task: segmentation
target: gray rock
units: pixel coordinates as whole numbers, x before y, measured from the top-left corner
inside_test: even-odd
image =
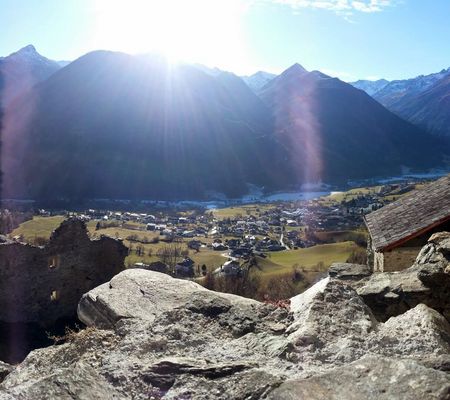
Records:
[[[359,280],[372,274],[371,268],[366,265],[347,263],[333,263],[330,267],[328,272],[329,276],[336,279],[345,280]]]
[[[344,283],[326,278],[305,292],[291,299],[291,307],[294,317],[294,322],[287,330],[290,352],[287,356],[297,362],[319,364],[329,363],[337,365],[355,360],[364,354],[361,344],[370,332],[374,330],[378,323],[367,306],[352,288]]]
[[[16,387],[11,387],[8,394],[13,396],[16,399],[57,399],[66,400],[81,399],[85,400],[106,399],[122,399],[120,392],[116,391],[113,386],[108,384],[103,377],[98,374],[95,369],[83,362],[76,362],[68,368],[57,368],[49,373],[30,383],[24,382],[20,385]]]
[[[370,335],[367,340],[365,346],[368,351],[379,354],[389,356],[396,356],[401,358],[410,357],[417,360],[428,359],[432,356],[435,358],[444,357],[450,354],[450,325],[444,317],[439,313],[423,304],[419,304],[414,308],[399,316],[390,318],[386,323],[378,325],[377,330]],[[441,363],[442,359],[436,363]]]
[[[450,272],[449,268],[450,252],[450,232],[441,232],[431,236],[428,243],[421,250],[414,265],[407,269],[402,271],[386,273],[375,273],[368,277],[355,282],[350,282],[373,312],[377,319],[384,321],[393,316],[399,315],[421,303],[425,304],[441,313],[450,321]]]
[[[10,365],[1,361],[0,362],[0,384],[4,379],[13,369],[14,368]]]
[[[83,295],[78,307],[78,318],[88,326],[96,326],[102,328],[111,328],[120,320],[124,318],[138,318],[144,320],[153,321],[161,314],[174,308],[191,303],[191,299],[195,292],[201,297],[202,293],[208,293],[210,301],[222,302],[227,301],[230,308],[232,304],[257,305],[256,301],[228,294],[209,292],[201,286],[191,281],[174,279],[166,274],[138,269],[129,269],[115,276],[111,281],[100,286]]]
[[[337,368],[325,374],[305,379],[287,381],[278,388],[271,392],[268,398],[274,400],[394,400],[448,400],[450,396],[450,380],[448,374],[422,366],[416,362],[390,358],[383,358],[376,356],[372,356],[363,358],[348,365]]]
[[[418,272],[418,268],[412,268],[399,272],[381,273],[375,273],[368,278],[362,280],[353,285],[356,289],[358,294],[370,308],[378,320],[385,321],[392,316],[396,316],[401,314],[421,303],[427,303],[433,298],[433,294],[430,288],[426,286],[419,278]]]
[[[60,345],[34,351],[0,383],[0,400],[53,398],[92,399],[205,399],[323,398],[314,395],[335,393],[338,399],[351,392],[351,384],[357,385],[355,393],[371,399],[379,393],[374,382],[378,378],[381,390],[387,385],[389,373],[399,387],[385,389],[386,397],[400,393],[411,394],[411,385],[419,385],[417,393],[443,398],[449,379],[448,341],[449,325],[439,313],[421,304],[406,314],[381,323],[377,321],[356,291],[343,281],[327,278],[321,281],[304,293],[291,299],[291,312],[240,297],[209,291],[192,282],[177,279],[155,272],[133,269],[121,273],[105,284],[86,294],[80,302],[80,316],[89,326]],[[370,353],[377,355],[364,361],[360,359]]]
[[[450,262],[450,232],[440,232],[432,235],[428,241],[428,244],[423,247],[420,252],[416,260],[416,265],[431,264],[436,264],[444,270],[449,266]]]

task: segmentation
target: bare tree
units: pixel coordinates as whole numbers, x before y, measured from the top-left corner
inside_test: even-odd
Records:
[[[169,244],[168,244],[159,249],[156,254],[159,259],[164,263],[168,265],[173,268],[176,264],[179,259],[182,258],[182,246],[174,242]]]

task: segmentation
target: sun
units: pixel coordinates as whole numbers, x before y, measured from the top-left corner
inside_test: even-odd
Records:
[[[234,67],[239,68],[245,67],[248,57],[242,37],[241,19],[246,7],[245,0],[95,0],[95,14],[96,26],[92,45],[99,48],[123,51],[129,53],[139,53],[156,52],[164,54],[167,58],[173,61],[196,62],[212,66],[220,66],[224,68]]]

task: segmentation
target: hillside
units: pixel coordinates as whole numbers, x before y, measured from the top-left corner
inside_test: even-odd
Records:
[[[118,52],[96,51],[82,57],[36,83],[14,99],[5,110],[2,133],[4,182],[2,195],[6,198],[69,199],[76,201],[87,198],[176,200],[181,199],[204,199],[217,195],[237,198],[247,192],[250,183],[269,191],[294,189],[303,183],[320,182],[340,184],[349,180],[398,174],[405,168],[423,170],[440,164],[444,147],[419,129],[395,116],[363,92],[339,80],[316,71],[309,72],[297,64],[266,83],[257,95],[236,75],[218,70],[211,74],[195,65],[168,63],[166,59],[155,55],[133,56]]]
[[[408,121],[426,130],[430,133],[437,136],[450,137],[450,131],[448,127],[449,116],[449,108],[448,99],[450,95],[450,68],[436,73],[425,75],[421,75],[414,78],[388,82],[384,80],[372,81],[364,80],[351,83],[355,87],[363,90],[391,111]]]
[[[423,131],[406,122],[387,110],[365,93],[348,84],[317,71],[309,72],[299,65],[295,64],[265,86],[259,95],[272,111],[275,119],[275,135],[277,140],[288,153],[292,168],[291,172],[298,180],[311,182],[319,180],[330,182],[353,178],[360,178],[400,173],[402,167],[425,168],[434,164],[439,157],[438,143]]]
[[[0,105],[6,106],[9,103],[18,95],[30,89],[33,85],[46,79],[62,67],[59,64],[40,55],[32,45],[29,45],[6,57],[0,57]]]
[[[385,79],[374,80],[376,81],[366,80],[360,80],[353,82],[349,83],[353,86],[364,91],[371,96],[378,92],[388,85],[389,83],[390,82]]]
[[[434,135],[440,135],[450,138],[450,74],[438,81],[432,86],[425,91],[419,93],[413,96],[409,96],[402,101],[393,105],[392,109],[404,118],[417,125],[422,127]]]
[[[5,181],[11,178],[5,185],[6,195],[40,197],[47,196],[105,198],[201,198],[209,191],[223,192],[230,196],[237,196],[246,192],[246,182],[271,185],[271,168],[266,161],[272,158],[271,118],[264,105],[240,79],[231,74],[220,74],[215,78],[193,67],[184,65],[173,67],[160,58],[147,56],[131,56],[120,53],[99,51],[87,54],[64,68],[17,101],[11,109],[11,118],[22,122],[11,126],[4,136],[7,158],[4,162]]]
[[[450,74],[450,69],[445,69],[439,72],[427,75],[421,75],[414,78],[401,80],[395,80],[390,82],[377,92],[373,93],[373,97],[382,104],[389,109],[397,109],[402,102],[427,90],[437,82]]]

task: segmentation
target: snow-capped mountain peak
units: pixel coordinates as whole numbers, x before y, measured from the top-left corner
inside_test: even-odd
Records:
[[[242,76],[242,78],[249,87],[255,92],[257,92],[269,82],[276,77],[276,75],[268,72],[263,71],[259,71],[249,76]]]

